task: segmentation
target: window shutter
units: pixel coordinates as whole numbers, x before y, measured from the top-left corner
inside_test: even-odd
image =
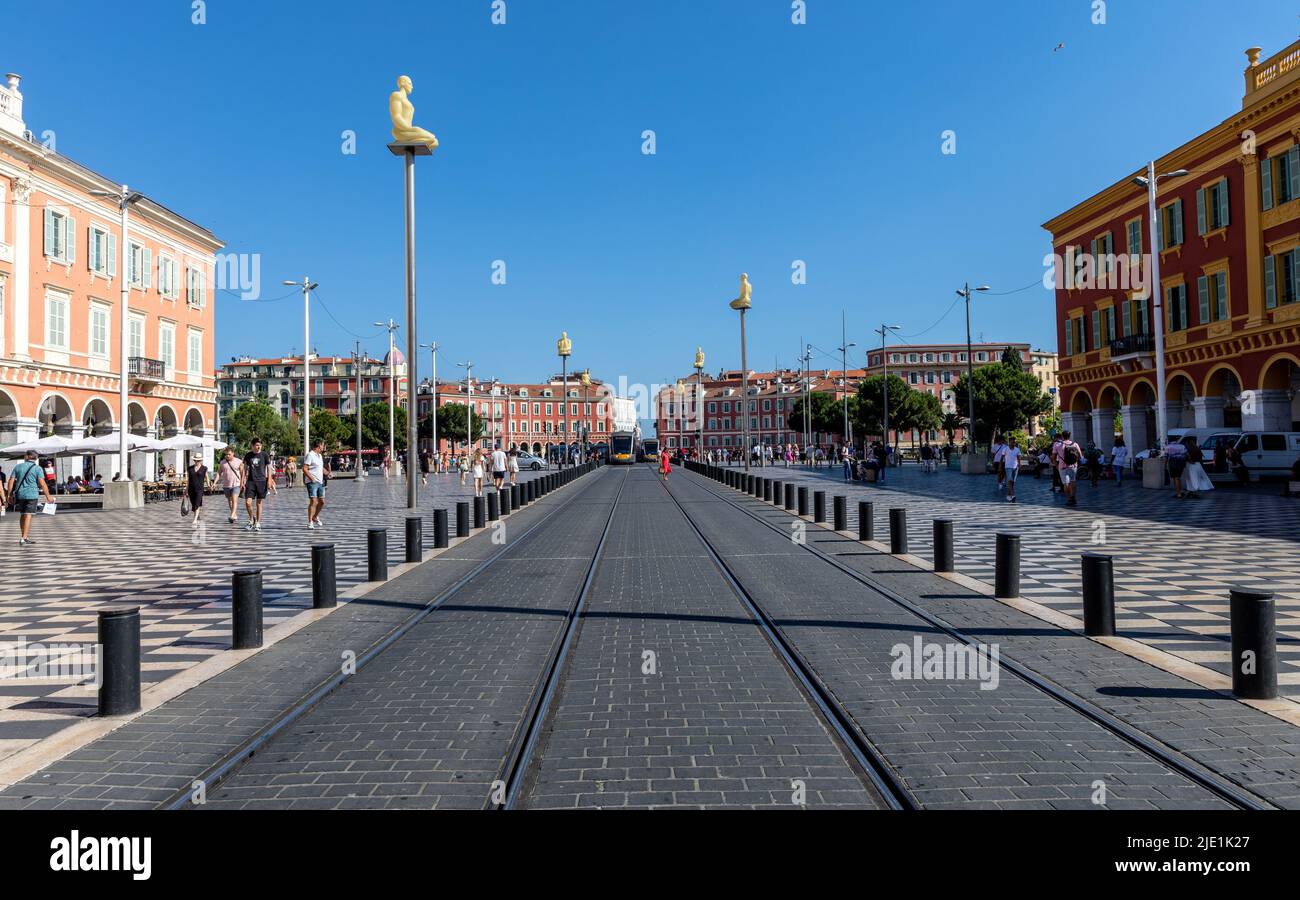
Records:
[[[1176,297],[1175,288],[1170,288],[1166,293],[1165,298],[1164,311],[1165,321],[1164,326],[1166,331],[1172,331],[1174,319],[1173,312],[1173,307]]]
[[[101,251],[96,238],[96,233],[94,227],[88,225],[87,240],[87,262],[89,271],[96,271],[99,257]]]
[[[1289,195],[1287,199],[1294,199],[1300,196],[1300,146],[1293,146],[1288,152]]]
[[[1180,327],[1185,330],[1189,325],[1187,288],[1185,284],[1178,286],[1178,297],[1180,317]]]
[[[1262,206],[1264,210],[1270,210],[1273,206],[1273,194],[1272,161],[1270,158],[1265,158],[1260,165],[1260,173],[1262,197]]]
[[[1074,342],[1073,339],[1074,323],[1074,319],[1067,319],[1065,330],[1065,347],[1067,356],[1073,356],[1074,352],[1073,346]]]
[[[1221,272],[1215,274],[1216,282],[1217,318],[1220,322],[1229,318],[1228,301],[1228,295],[1226,277],[1226,273]]]
[[[1289,253],[1291,262],[1290,266],[1291,282],[1291,291],[1289,299],[1285,297],[1281,298],[1286,302],[1295,302],[1300,301],[1300,253],[1294,250]]]
[[[146,291],[151,287],[152,281],[152,251],[146,247],[143,251],[143,286]]]
[[[117,273],[117,239],[115,235],[110,233],[107,237],[107,252],[108,256],[107,263],[107,269],[109,277],[115,277]]]
[[[1165,213],[1163,209],[1157,211],[1156,220],[1156,233],[1154,246],[1160,250],[1166,249],[1164,241],[1164,223]]]
[[[1277,306],[1276,261],[1276,257],[1271,255],[1264,258],[1264,276],[1266,300],[1266,309],[1272,309]]]
[[[1148,300],[1145,296],[1139,303],[1140,334],[1146,335],[1149,333],[1148,310]]]
[[[1131,323],[1132,305],[1130,300],[1123,301],[1121,313],[1123,337],[1129,337],[1131,334]]]
[[[1107,331],[1108,340],[1112,341],[1116,339],[1115,320],[1115,310],[1113,306],[1106,309]]]
[[[1220,183],[1218,193],[1218,214],[1220,227],[1225,227],[1230,224],[1229,213],[1229,182],[1225,177]]]
[[[1200,276],[1197,281],[1198,287],[1199,309],[1199,320],[1200,324],[1208,324],[1210,316],[1209,279],[1205,276]]]
[[[1201,189],[1196,192],[1197,204],[1197,221],[1198,235],[1203,235],[1207,231],[1206,206],[1206,189]]]
[[[76,219],[67,216],[64,223],[65,227],[65,246],[64,261],[69,264],[75,263],[76,254]]]
[[[1175,245],[1180,245],[1184,242],[1183,203],[1181,198],[1175,201],[1173,208],[1173,212],[1175,217],[1173,225],[1173,236]]]
[[[1092,342],[1094,350],[1101,346],[1100,324],[1100,311],[1095,309],[1092,312]]]
[[[56,256],[57,245],[56,222],[54,214],[48,207],[44,212],[44,255],[48,257],[52,257]]]

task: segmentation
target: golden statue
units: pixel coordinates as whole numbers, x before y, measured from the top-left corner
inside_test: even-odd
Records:
[[[730,303],[731,308],[737,310],[745,310],[751,308],[751,297],[752,289],[747,277],[747,273],[742,273],[741,280],[740,296]]]
[[[694,368],[699,369],[703,369],[705,364],[705,358],[701,347],[697,347],[697,351],[695,357]]]
[[[588,388],[590,386],[591,382],[589,371],[589,369],[585,369],[582,374],[580,379],[582,384],[584,388]]]
[[[562,332],[561,338],[557,342],[557,351],[559,356],[566,357],[571,356],[572,342],[567,336],[567,332]]]
[[[431,132],[413,125],[414,108],[408,96],[413,90],[413,84],[409,76],[404,75],[397,78],[398,89],[390,95],[390,116],[393,123],[392,136],[397,143],[416,143],[426,145],[431,152],[438,147],[438,140]]]

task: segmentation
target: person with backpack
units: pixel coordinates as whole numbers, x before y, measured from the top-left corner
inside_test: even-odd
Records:
[[[1097,488],[1102,471],[1103,453],[1094,443],[1090,441],[1084,455],[1087,463],[1090,480],[1092,487]]]
[[[47,505],[53,502],[43,470],[37,461],[37,454],[30,450],[25,453],[24,462],[17,465],[12,471],[8,484],[8,493],[13,495],[15,502],[15,511],[19,514],[20,524],[20,546],[36,543],[29,536],[32,517],[38,510],[38,497],[43,496]]]
[[[1059,444],[1060,449],[1056,456],[1058,461],[1057,468],[1064,493],[1067,499],[1067,505],[1072,507],[1077,506],[1076,489],[1077,485],[1078,467],[1082,459],[1082,451],[1079,445],[1071,439],[1071,433],[1063,430]]]

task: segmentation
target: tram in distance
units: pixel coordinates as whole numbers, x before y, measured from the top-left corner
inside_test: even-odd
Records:
[[[636,463],[638,436],[634,431],[618,431],[611,435],[608,462],[613,465],[631,465]]]
[[[658,461],[660,453],[660,442],[656,439],[647,439],[642,441],[641,454],[643,461],[654,462]]]

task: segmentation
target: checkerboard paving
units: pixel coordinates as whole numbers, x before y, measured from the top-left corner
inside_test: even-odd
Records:
[[[954,560],[957,571],[990,584],[994,581],[996,532],[1005,531],[1021,534],[1021,596],[1082,619],[1080,554],[1091,551],[1114,556],[1116,632],[1230,676],[1229,590],[1237,586],[1273,591],[1276,602],[1280,692],[1300,698],[1300,500],[1284,498],[1278,485],[1218,489],[1195,500],[1175,500],[1172,490],[1144,490],[1139,480],[1078,485],[1078,508],[1067,508],[1061,495],[1050,493],[1051,476],[1019,478],[1016,503],[1007,503],[993,476],[972,476],[945,469],[928,474],[913,464],[891,470],[883,487],[857,482],[844,483],[840,467],[754,469],[753,473],[826,491],[829,518],[834,494],[848,497],[849,527],[856,533],[858,500],[874,502],[876,539],[888,542],[889,508],[902,507],[908,510],[909,552],[923,558],[933,558],[932,519],[951,518],[954,522]]]
[[[329,485],[321,530],[307,530],[304,489],[282,487],[265,503],[262,532],[246,532],[243,501],[238,502],[238,525],[227,525],[227,504],[222,496],[205,497],[201,531],[180,515],[179,501],[155,503],[136,510],[87,510],[35,517],[31,534],[36,543],[22,548],[17,544],[18,516],[9,514],[0,523],[0,635],[0,760],[96,712],[96,690],[83,683],[54,683],[19,677],[42,659],[67,658],[73,650],[50,645],[95,644],[99,610],[124,603],[141,607],[142,687],[147,688],[231,647],[231,570],[242,566],[263,568],[264,628],[268,629],[311,607],[310,545],[335,542],[337,584],[340,592],[367,579],[366,528],[387,527],[390,564],[403,560],[406,479],[373,477],[359,481],[337,479]],[[472,486],[462,487],[456,475],[433,475],[419,494],[425,547],[432,547],[432,509],[446,507],[454,531],[456,501],[472,498]],[[523,482],[541,473],[522,472]]]

